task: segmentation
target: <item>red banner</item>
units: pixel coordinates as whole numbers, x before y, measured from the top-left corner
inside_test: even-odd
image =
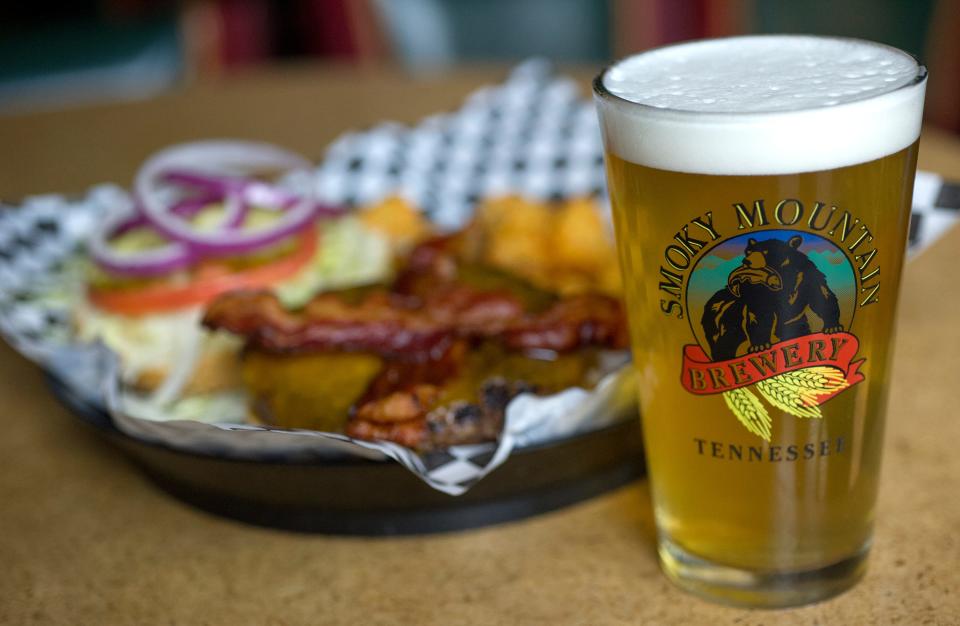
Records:
[[[694,344],[684,346],[681,382],[687,391],[700,395],[716,394],[747,386],[789,372],[816,366],[834,367],[842,371],[849,387],[865,379],[858,369],[865,360],[853,361],[859,348],[858,338],[851,333],[841,332],[831,334],[817,333],[777,343],[769,349],[722,361],[711,361],[700,346]],[[820,397],[820,401],[824,401],[841,390],[839,389],[832,394]]]

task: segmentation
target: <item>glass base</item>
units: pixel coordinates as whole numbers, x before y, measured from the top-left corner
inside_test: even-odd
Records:
[[[680,587],[708,600],[741,607],[762,608],[783,608],[818,602],[839,594],[853,586],[864,575],[869,545],[865,546],[853,556],[836,563],[815,570],[759,572],[712,563],[689,553],[665,537],[660,537],[658,550],[662,568],[667,577]]]

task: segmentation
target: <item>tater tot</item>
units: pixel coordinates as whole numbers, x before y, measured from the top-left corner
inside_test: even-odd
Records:
[[[568,201],[557,210],[553,234],[552,251],[555,265],[590,272],[598,272],[609,259],[612,246],[611,236],[607,230],[595,201],[587,197]]]
[[[548,264],[551,243],[548,234],[552,229],[552,217],[550,209],[545,205],[511,197],[485,204],[481,211],[481,220],[488,229],[488,246],[485,260],[496,266],[537,276],[543,275]]]
[[[578,198],[560,204],[550,205],[516,196],[487,199],[478,209],[475,225],[482,234],[482,261],[511,272],[528,280],[536,286],[567,295],[599,290],[613,294],[620,293],[620,279],[613,236],[606,225],[595,200],[590,198]]]
[[[398,196],[391,196],[376,204],[369,206],[360,212],[360,219],[364,225],[371,230],[381,233],[396,247],[401,249],[408,248],[431,235],[432,229],[427,219],[414,206],[404,199]]]

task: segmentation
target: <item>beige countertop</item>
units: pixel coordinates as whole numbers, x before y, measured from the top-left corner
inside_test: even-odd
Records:
[[[593,624],[960,624],[960,425],[957,362],[960,336],[960,230],[956,229],[908,265],[903,292],[875,544],[868,574],[855,589],[825,603],[784,611],[746,611],[713,605],[676,590],[659,572],[654,551],[652,515],[645,481],[584,503],[524,521],[473,531],[429,537],[368,539],[300,535],[251,527],[203,514],[163,494],[51,397],[37,368],[0,346],[0,624],[441,624],[570,623]],[[411,80],[396,72],[326,67],[262,73],[194,87],[152,101],[0,119],[0,198],[47,191],[78,191],[99,181],[128,182],[141,158],[162,145],[196,137],[239,136],[276,141],[315,157],[338,132],[389,118],[411,121],[434,110],[453,108],[469,90],[502,74],[491,70],[467,70]],[[928,130],[921,143],[921,166],[960,181],[960,141]]]

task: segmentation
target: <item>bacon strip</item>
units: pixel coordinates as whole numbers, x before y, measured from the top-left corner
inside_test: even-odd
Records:
[[[247,338],[248,345],[270,352],[287,352],[315,350],[369,352],[386,356],[428,354],[443,350],[454,337],[452,326],[436,323],[392,298],[386,293],[374,293],[356,306],[350,306],[332,294],[323,294],[314,298],[302,311],[287,311],[272,292],[235,291],[219,297],[208,308],[202,322],[210,329],[222,329]]]
[[[508,349],[522,350],[543,349],[564,352],[587,346],[597,346],[623,350],[629,344],[622,306],[617,299],[598,294],[588,294],[563,299],[540,314],[527,316],[508,326],[502,334],[502,341]]]
[[[477,291],[465,286],[455,285],[442,288],[414,308],[410,300],[387,292],[375,292],[356,305],[349,305],[333,294],[318,295],[301,311],[293,312],[285,310],[274,295],[268,292],[234,292],[223,295],[210,305],[202,322],[210,329],[223,329],[247,338],[249,345],[270,352],[284,352],[318,350],[371,352],[385,356],[405,356],[411,358],[438,358],[457,338],[476,339],[486,338],[502,340],[505,347],[517,350],[545,349],[563,352],[590,345],[622,349],[626,344],[622,307],[616,299],[597,294],[583,295],[562,300],[539,314],[526,313],[515,297],[507,293]]]
[[[501,432],[508,404],[518,394],[536,390],[522,382],[511,382],[494,378],[482,384],[476,402],[457,401],[445,406],[435,406],[437,387],[418,386],[406,392],[394,392],[382,400],[369,402],[361,406],[347,423],[345,433],[351,437],[368,440],[388,440],[423,451],[447,448],[451,446],[495,440]]]

